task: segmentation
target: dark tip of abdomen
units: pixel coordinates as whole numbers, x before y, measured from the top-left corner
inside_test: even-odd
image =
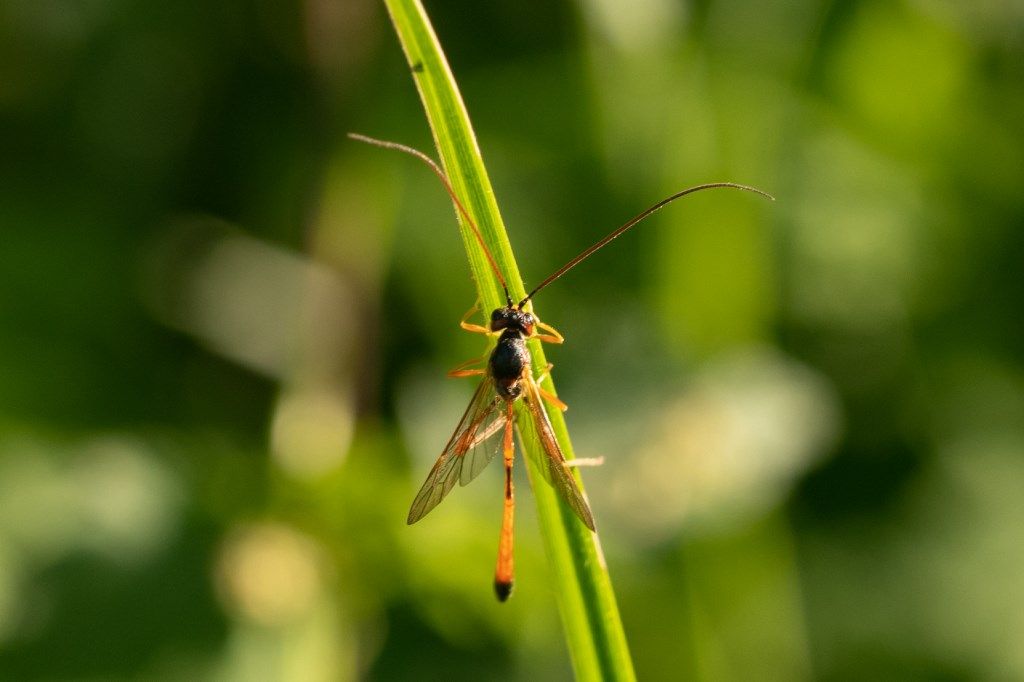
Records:
[[[508,599],[512,591],[513,585],[512,581],[506,582],[498,581],[496,580],[494,584],[495,592],[499,601],[504,602]]]

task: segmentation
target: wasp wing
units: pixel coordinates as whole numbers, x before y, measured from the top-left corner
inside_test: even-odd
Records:
[[[545,478],[556,489],[563,499],[589,529],[596,530],[591,511],[575,479],[566,466],[564,456],[556,439],[549,419],[541,403],[541,393],[528,365],[523,374],[523,383],[525,387],[524,402],[531,417],[529,427],[520,424],[520,438],[531,438],[540,444],[546,455],[545,460],[541,465]]]
[[[494,436],[501,433],[507,418],[504,410],[500,409],[503,400],[495,393],[493,379],[487,376],[477,388],[460,422],[412,503],[407,520],[408,524],[415,523],[440,503],[458,481],[464,486],[474,479],[491,460],[501,445],[501,439]]]

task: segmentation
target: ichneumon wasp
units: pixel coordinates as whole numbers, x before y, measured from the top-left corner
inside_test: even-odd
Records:
[[[513,428],[516,424],[515,401],[523,400],[530,418],[527,423],[519,423],[520,439],[531,438],[540,443],[546,456],[542,469],[546,478],[587,528],[595,530],[593,515],[575,479],[571,474],[542,403],[546,401],[561,410],[567,409],[565,404],[540,386],[543,376],[552,369],[550,364],[541,376],[534,378],[530,353],[525,341],[535,338],[548,343],[561,344],[564,339],[554,328],[542,322],[525,307],[535,295],[591,255],[664,206],[689,194],[713,188],[735,188],[774,198],[761,190],[732,182],[717,182],[698,185],[675,193],[646,209],[553,272],[517,303],[513,301],[506,282],[477,225],[457,195],[442,168],[426,154],[408,146],[350,133],[350,138],[384,148],[400,151],[420,159],[437,175],[486,256],[491,268],[505,295],[506,304],[492,312],[487,326],[470,323],[469,319],[476,310],[476,305],[461,319],[460,326],[467,331],[498,337],[484,368],[468,368],[484,358],[472,360],[448,372],[451,377],[481,376],[482,380],[454,432],[412,503],[407,520],[410,525],[423,518],[450,492],[457,481],[464,486],[474,479],[500,450],[503,454],[505,475],[504,507],[494,585],[499,600],[505,601],[511,593],[513,582]]]

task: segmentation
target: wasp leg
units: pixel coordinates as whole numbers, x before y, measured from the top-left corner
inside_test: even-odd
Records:
[[[548,362],[544,370],[537,376],[535,380],[538,385],[544,381],[550,374],[553,367],[553,363]]]
[[[578,458],[571,460],[567,460],[563,465],[567,467],[594,467],[604,465],[604,456],[599,457],[589,458]]]
[[[468,321],[479,309],[479,303],[475,303],[473,307],[469,309],[460,321],[459,325],[463,329],[470,332],[490,335],[493,332],[488,328],[481,325],[471,323]]]
[[[548,363],[546,367],[536,379],[539,392],[546,401],[554,407],[564,412],[568,409],[568,405],[562,401],[552,393],[540,386],[541,382],[550,375],[553,365],[552,363]]]
[[[470,369],[472,365],[485,361],[485,356],[474,358],[460,364],[446,373],[449,378],[457,378],[462,377],[483,375],[486,371],[481,368]]]
[[[564,341],[564,337],[554,328],[538,320],[535,323],[537,328],[541,329],[549,333],[546,334],[535,334],[534,336],[543,342],[558,344],[562,344]]]
[[[559,399],[559,398],[542,387],[537,387],[542,397],[554,407],[564,412],[568,409],[568,405]]]

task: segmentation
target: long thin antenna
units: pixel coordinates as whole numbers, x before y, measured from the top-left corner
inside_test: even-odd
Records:
[[[529,293],[516,307],[520,308],[541,290],[559,278],[581,262],[653,213],[670,203],[687,195],[704,190],[718,188],[733,188],[756,193],[774,201],[774,197],[767,193],[756,188],[740,184],[727,182],[717,182],[704,184],[688,188],[672,195],[655,204],[634,217],[601,240],[585,250],[546,278]]]
[[[478,227],[463,204],[457,196],[449,180],[444,172],[434,160],[419,150],[399,143],[380,140],[356,133],[349,132],[348,137],[352,139],[380,147],[404,152],[421,160],[429,166],[441,181],[462,216],[468,224],[484,252],[490,265],[504,292],[507,303],[511,308],[512,300],[506,282],[499,269],[494,258],[485,243]]]

